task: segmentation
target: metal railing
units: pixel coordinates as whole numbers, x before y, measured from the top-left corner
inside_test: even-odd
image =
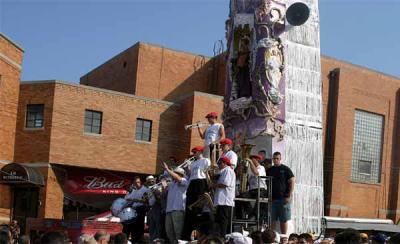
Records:
[[[272,177],[266,176],[257,176],[258,180],[257,196],[254,200],[254,198],[235,197],[235,209],[237,205],[236,202],[256,202],[257,207],[256,216],[256,220],[242,219],[236,219],[234,216],[235,211],[232,207],[231,218],[230,230],[232,233],[234,224],[239,224],[244,225],[247,229],[249,225],[256,225],[258,231],[264,225],[271,227],[271,223],[272,201],[271,202],[272,196]],[[259,187],[261,179],[265,179],[267,188],[267,198],[261,196],[260,192],[261,188]],[[267,204],[266,219],[260,219],[260,208],[261,203]]]

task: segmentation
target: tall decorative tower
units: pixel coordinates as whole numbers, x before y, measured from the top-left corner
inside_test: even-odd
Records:
[[[227,53],[227,77],[224,110],[224,121],[228,138],[234,138],[237,148],[244,143],[256,144],[252,151],[265,150],[270,158],[274,151],[281,151],[283,158],[283,162],[292,169],[296,177],[292,214],[294,229],[297,233],[310,232],[320,232],[323,213],[323,175],[322,144],[322,102],[320,68],[319,20],[318,9],[318,0],[264,0],[230,0],[230,16],[226,23]]]

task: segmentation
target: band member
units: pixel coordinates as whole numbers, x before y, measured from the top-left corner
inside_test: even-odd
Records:
[[[231,166],[232,166],[229,158],[225,156],[222,156],[217,163],[220,171],[220,175],[216,184],[212,185],[213,188],[215,188],[214,199],[214,206],[216,206],[216,213],[215,220],[219,224],[220,230],[220,234],[224,237],[228,233],[230,233],[230,225],[232,209],[234,207],[235,189],[236,178],[235,173]]]
[[[224,127],[221,123],[217,123],[218,115],[216,112],[211,112],[204,116],[208,119],[209,125],[205,131],[202,131],[200,127],[198,127],[198,131],[201,138],[204,139],[204,148],[205,146],[204,153],[203,152],[204,157],[210,158],[210,153],[220,141],[221,140],[225,138],[225,132]]]
[[[232,168],[235,169],[237,165],[238,157],[236,153],[232,150],[232,145],[233,143],[231,139],[227,138],[220,140],[220,145],[222,146],[222,150],[223,152],[222,156],[225,156],[229,158],[230,162]]]
[[[256,199],[258,194],[258,188],[260,188],[260,197],[263,198],[267,197],[266,184],[265,179],[259,178],[259,176],[266,176],[265,168],[258,162],[262,159],[259,155],[251,155],[250,157],[251,161],[247,172],[249,185],[249,191],[242,194],[242,197]],[[255,218],[257,213],[257,201],[253,208],[249,203],[245,204],[246,213],[248,216],[248,218]],[[266,216],[267,211],[267,207],[265,203],[260,203],[260,220],[262,221]]]
[[[184,223],[185,213],[186,193],[188,185],[188,181],[185,177],[185,173],[183,169],[177,168],[172,171],[165,162],[163,165],[163,169],[167,172],[173,180],[171,184],[168,186],[168,190],[166,211],[166,215],[165,224],[167,236],[169,240],[169,243],[177,243],[182,237],[183,225]]]
[[[197,201],[199,196],[208,191],[208,187],[206,177],[207,171],[211,164],[210,160],[208,158],[204,158],[202,154],[205,148],[201,146],[196,146],[191,151],[196,159],[196,161],[191,164],[187,170],[187,173],[189,177],[189,184],[186,195],[186,208],[185,219],[184,224],[183,239],[189,241],[191,236],[192,231],[196,228],[196,224],[199,218],[198,214],[201,214],[202,209],[194,207],[190,210],[188,207]]]
[[[167,202],[168,188],[169,182],[172,182],[172,179],[169,175],[167,171],[166,171],[168,176],[160,175],[159,177],[159,181],[161,184],[161,201],[160,199],[161,205],[161,218],[160,216],[161,222],[161,239],[166,240],[167,240],[166,228],[165,226],[166,212]]]
[[[151,189],[152,194],[150,198],[149,199],[149,206],[150,208],[147,214],[147,220],[149,228],[150,240],[153,241],[156,239],[161,239],[162,237],[162,226],[161,219],[162,215],[161,211],[162,205],[161,207],[162,187],[160,184],[159,187],[157,186]],[[148,187],[154,186],[156,182],[155,183],[155,178],[152,176],[148,176],[150,177],[147,177],[149,183]]]
[[[266,156],[266,151],[264,150],[260,150],[258,153],[258,154],[261,158],[260,163],[267,171],[272,165],[272,160]]]
[[[133,222],[125,224],[123,225],[123,232],[127,235],[128,239],[130,234],[133,242],[140,242],[143,240],[144,228],[144,221],[146,213],[146,205],[148,204],[148,200],[145,196],[149,195],[150,190],[146,186],[142,185],[141,179],[137,175],[134,180],[135,189],[130,193],[125,196],[125,200],[126,199],[132,202],[132,207],[135,208],[137,215]],[[151,176],[149,180],[151,183]]]
[[[260,197],[267,197],[267,188],[265,180],[265,179],[260,178],[259,180],[258,176],[266,176],[266,171],[264,167],[260,163],[261,157],[258,155],[251,155],[250,158],[251,159],[247,174],[248,174],[249,189],[250,197],[253,198],[257,198],[258,190],[259,187],[260,189]],[[266,204],[260,204],[260,219],[263,219],[266,215]],[[255,216],[256,211],[256,207],[257,205],[256,204],[251,213],[250,211],[250,217]]]

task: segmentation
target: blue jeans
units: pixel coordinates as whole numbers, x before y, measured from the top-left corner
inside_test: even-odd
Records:
[[[285,200],[283,199],[279,199],[281,200],[274,200],[272,203],[272,221],[286,222],[291,219],[291,203],[285,203]]]

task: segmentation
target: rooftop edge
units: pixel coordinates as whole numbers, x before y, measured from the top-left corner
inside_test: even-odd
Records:
[[[12,44],[17,48],[23,52],[25,52],[24,50],[20,45],[15,42],[10,38],[4,34],[5,33],[0,32],[0,36],[7,40],[8,41]]]
[[[64,81],[58,80],[34,80],[32,81],[21,81],[20,85],[45,84],[59,84],[66,85],[88,89],[107,93],[117,95],[128,97],[141,100],[159,103],[171,106],[174,105],[179,105],[173,102],[170,102],[158,99],[144,97],[116,91],[100,88],[84,85],[79,84],[71,82]]]

